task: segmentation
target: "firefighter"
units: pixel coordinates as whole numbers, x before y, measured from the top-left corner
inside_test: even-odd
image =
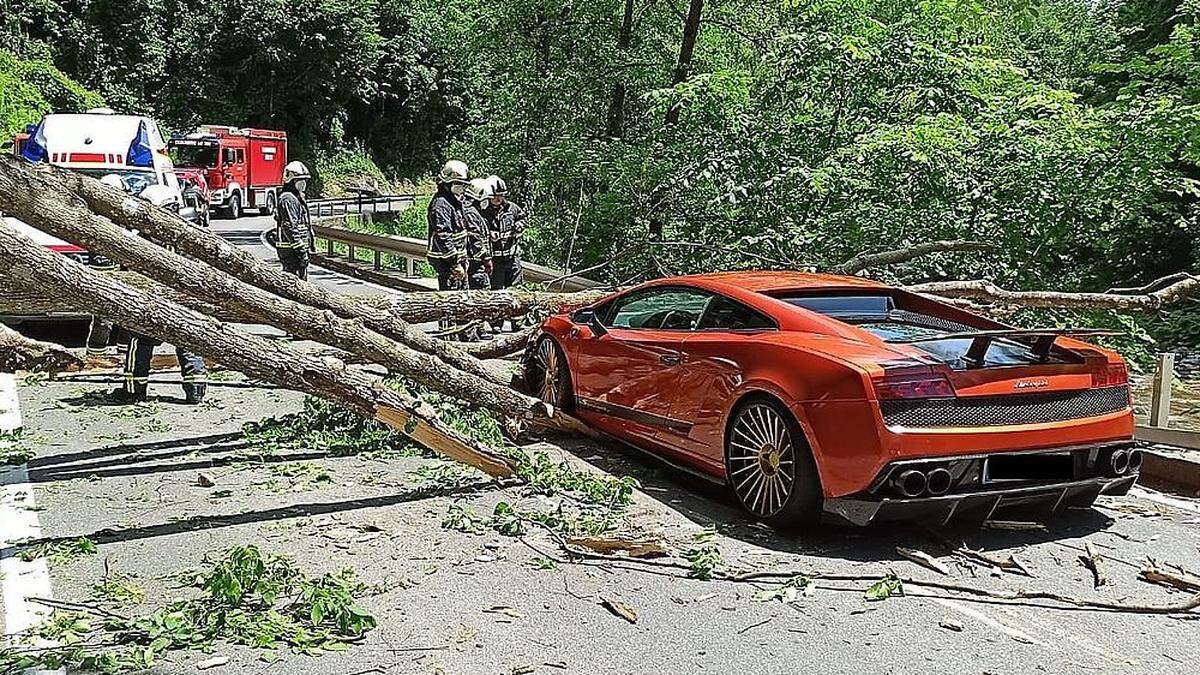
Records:
[[[492,192],[487,205],[482,212],[488,228],[492,251],[491,288],[495,290],[505,289],[523,283],[523,275],[520,257],[521,241],[527,214],[522,208],[507,199],[508,189],[505,181],[497,176],[493,176],[488,179],[491,184]],[[492,326],[497,330],[502,329],[503,322]],[[515,321],[512,329],[518,329]]]
[[[149,377],[154,347],[162,343],[154,338],[132,331],[122,331],[127,337],[127,343],[124,373],[124,386],[110,393],[109,398],[118,403],[142,402],[146,400]],[[180,367],[186,404],[200,404],[205,395],[207,375],[206,364],[202,358],[180,347],[175,347],[176,355]],[[102,177],[101,182],[129,193],[128,185],[118,175],[110,174]],[[89,353],[92,347],[92,336],[89,334]],[[117,265],[109,263],[112,269],[116,269]]]
[[[466,163],[456,160],[449,160],[439,172],[437,190],[429,205],[427,212],[428,230],[427,260],[437,274],[439,290],[460,290],[466,288],[467,274],[466,242],[467,236],[465,216],[462,199],[468,180],[468,169]]]
[[[284,170],[284,185],[280,193],[276,214],[276,248],[279,259],[284,270],[302,279],[307,279],[310,252],[315,250],[315,239],[312,231],[309,211],[305,196],[305,188],[311,175],[305,165],[299,161],[292,161],[287,164]]]
[[[484,179],[475,179],[469,182],[465,195],[468,203],[464,208],[467,233],[466,245],[467,263],[467,287],[473,290],[487,290],[491,288],[492,257],[490,236],[482,211],[486,206],[491,195],[491,184]]]

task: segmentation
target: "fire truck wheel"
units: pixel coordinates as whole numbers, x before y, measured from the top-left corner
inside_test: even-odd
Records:
[[[230,196],[229,205],[227,208],[227,214],[229,218],[235,220],[241,217],[241,198],[239,193],[235,192]]]
[[[260,213],[263,215],[274,215],[276,211],[277,203],[275,194],[272,192],[267,194],[265,201],[265,206],[260,209]]]

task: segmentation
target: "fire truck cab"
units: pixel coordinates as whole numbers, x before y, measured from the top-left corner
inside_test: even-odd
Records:
[[[261,214],[274,214],[282,184],[283,170],[287,162],[287,132],[205,124],[191,134],[173,136],[169,144],[177,167],[201,170],[209,188],[212,207],[221,209],[227,217],[237,219],[246,208],[257,208]]]

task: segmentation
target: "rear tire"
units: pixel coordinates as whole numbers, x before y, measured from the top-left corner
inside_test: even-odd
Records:
[[[777,401],[767,396],[755,396],[739,404],[731,415],[725,439],[725,457],[726,481],[741,505],[755,518],[777,529],[795,529],[817,523],[821,516],[823,497],[815,462],[799,425],[791,413]]]
[[[276,195],[272,192],[268,192],[265,201],[265,205],[260,210],[261,215],[274,215],[277,207]]]
[[[241,200],[240,193],[235,192],[230,196],[229,205],[227,208],[227,215],[232,220],[236,220],[241,217]]]
[[[526,384],[532,394],[541,400],[557,408],[570,412],[574,411],[574,402],[569,369],[565,356],[556,341],[548,336],[542,336],[535,344],[527,360],[526,373]]]

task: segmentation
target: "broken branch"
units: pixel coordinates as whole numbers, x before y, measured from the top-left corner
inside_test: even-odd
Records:
[[[851,258],[835,269],[839,274],[853,275],[869,268],[885,266],[909,261],[916,258],[939,252],[962,251],[977,251],[994,249],[996,245],[986,242],[963,240],[939,240],[919,243],[905,248],[873,253],[861,253]]]
[[[33,371],[56,371],[83,367],[82,359],[59,345],[30,339],[0,323],[0,372],[13,373],[20,370]]]

